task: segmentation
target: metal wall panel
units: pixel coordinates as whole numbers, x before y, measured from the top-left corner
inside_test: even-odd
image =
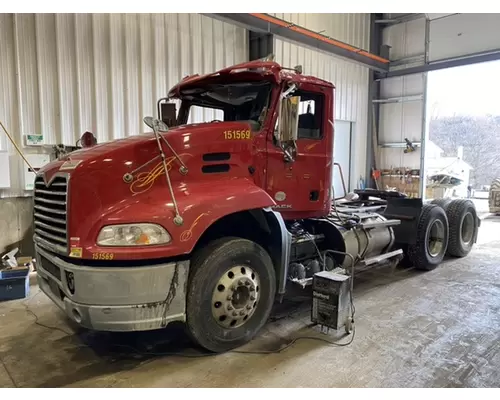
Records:
[[[47,145],[61,143],[72,146],[86,130],[92,131],[101,142],[136,134],[146,129],[142,117],[156,114],[156,101],[184,76],[195,73],[207,73],[222,67],[248,60],[247,30],[197,14],[0,14],[0,118],[21,145],[24,133],[43,133]],[[2,191],[1,196],[24,195],[20,174],[21,162],[2,132],[0,138],[0,151],[11,152],[11,179],[13,186],[11,191]],[[38,149],[25,148],[27,154]]]
[[[351,158],[355,160],[351,174],[351,187],[357,187],[357,182],[360,176],[364,176],[366,168],[368,110],[369,69],[365,67],[328,54],[291,43],[275,37],[275,49],[276,61],[287,67],[302,65],[304,74],[316,76],[331,82],[335,85],[335,102],[334,119],[353,122],[353,138]],[[364,49],[369,49],[369,39],[370,14],[284,14],[272,14],[277,17],[297,24],[329,36],[333,38]]]
[[[430,35],[429,60],[433,61],[487,51],[500,49],[500,14],[493,13],[489,14],[457,14],[430,21]]]
[[[416,74],[407,76],[385,79],[381,81],[381,98],[385,99],[392,98],[400,98],[398,103],[380,103],[380,114],[378,138],[379,145],[390,143],[403,143],[405,138],[415,142],[420,142],[422,137],[424,110],[425,74]],[[383,31],[383,44],[390,45],[390,60],[402,60],[417,56],[422,56],[419,64],[423,64],[425,48],[425,32],[426,22],[424,18],[388,26]],[[381,147],[379,153],[379,169],[387,169],[404,167],[420,169],[420,149],[412,153],[405,154],[402,148],[387,148]],[[407,101],[407,96],[421,96],[422,100]],[[404,68],[416,65],[412,64],[402,64],[397,68]]]
[[[424,40],[425,32],[425,18],[415,20],[390,26],[384,29],[382,34],[383,38],[383,44],[390,45],[390,60],[392,61],[401,59],[407,57],[422,55],[425,49],[425,44]]]

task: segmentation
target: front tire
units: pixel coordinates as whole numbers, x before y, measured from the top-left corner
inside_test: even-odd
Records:
[[[249,342],[258,332],[268,320],[274,302],[276,287],[275,271],[269,254],[257,243],[245,239],[235,238],[224,238],[213,241],[198,251],[193,257],[188,285],[186,317],[188,330],[194,341],[207,350],[218,353],[230,350]]]

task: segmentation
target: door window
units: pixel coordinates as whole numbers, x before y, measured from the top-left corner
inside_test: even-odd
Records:
[[[318,93],[304,92],[298,92],[296,95],[300,96],[298,127],[298,139],[314,139],[318,140],[322,138],[323,134],[322,129],[323,99],[323,95]]]

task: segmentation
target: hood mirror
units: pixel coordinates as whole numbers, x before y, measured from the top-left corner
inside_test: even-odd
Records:
[[[143,119],[143,121],[147,126],[156,131],[165,132],[169,131],[169,127],[162,121],[153,117],[149,116],[148,116]]]

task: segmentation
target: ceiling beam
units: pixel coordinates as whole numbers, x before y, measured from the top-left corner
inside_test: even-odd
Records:
[[[500,60],[500,49],[496,49],[490,51],[471,54],[466,56],[456,57],[431,62],[419,66],[390,71],[379,75],[377,79],[383,79],[387,78],[398,77],[414,74],[422,73],[449,68],[476,64],[484,62]]]
[[[268,33],[289,41],[331,54],[362,65],[379,72],[388,72],[389,60],[364,50],[302,27],[291,22],[280,19],[267,14],[235,13],[219,13],[217,14],[204,14],[204,15],[238,25],[255,32]]]
[[[387,19],[381,19],[375,20],[375,23],[380,24],[389,25],[393,25],[408,22],[419,19],[425,18],[427,14],[421,13],[412,13],[414,14],[409,14],[400,16],[395,18]]]

